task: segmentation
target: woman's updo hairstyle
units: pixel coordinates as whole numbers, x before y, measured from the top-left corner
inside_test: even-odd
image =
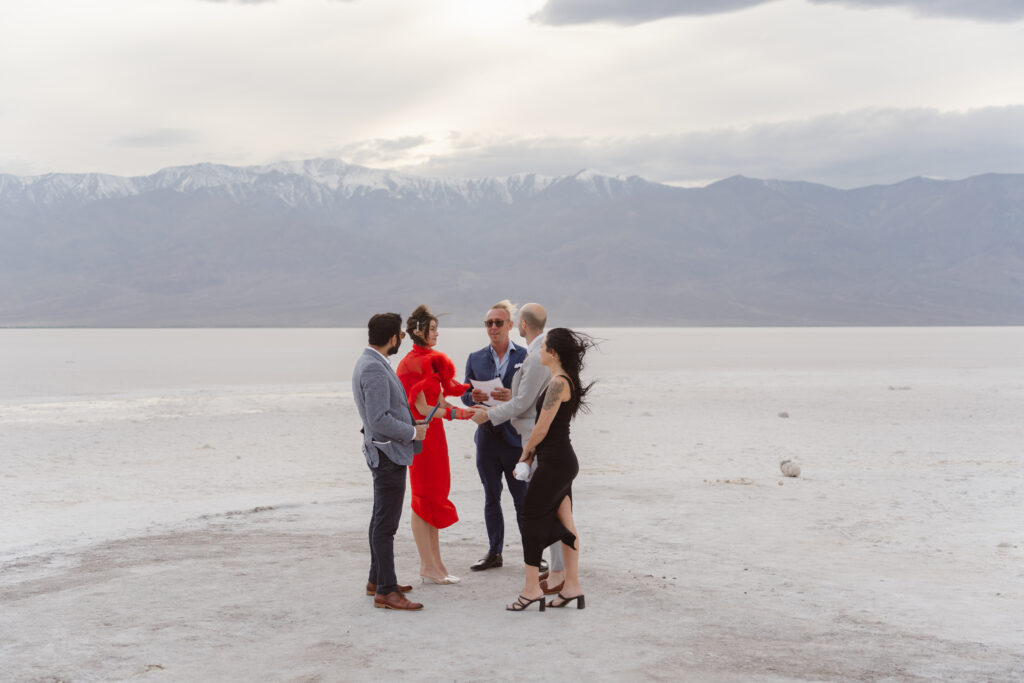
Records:
[[[557,356],[562,367],[573,383],[573,400],[571,404],[573,417],[582,408],[585,413],[589,410],[586,397],[594,383],[583,386],[580,378],[580,374],[584,366],[584,357],[588,349],[596,347],[596,342],[591,336],[565,328],[553,328],[547,334],[544,342],[548,350]]]
[[[406,331],[415,345],[422,347],[427,347],[426,340],[431,321],[435,322],[439,319],[430,312],[429,308],[425,304],[417,307],[407,319]]]

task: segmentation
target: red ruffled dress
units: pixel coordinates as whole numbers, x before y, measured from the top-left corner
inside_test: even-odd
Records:
[[[417,515],[437,529],[446,528],[458,521],[457,509],[448,498],[451,485],[450,469],[446,436],[442,421],[435,418],[430,423],[420,452],[414,456],[414,460],[409,469],[411,490],[412,509]],[[441,352],[415,345],[398,365],[397,374],[405,389],[410,407],[415,418],[421,420],[427,417],[418,412],[415,406],[416,396],[422,391],[429,406],[438,404],[442,393],[446,396],[461,396],[470,386],[455,381],[455,367],[452,361]]]

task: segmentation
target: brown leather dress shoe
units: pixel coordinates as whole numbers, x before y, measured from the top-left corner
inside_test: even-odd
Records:
[[[547,581],[540,581],[540,586],[542,590],[544,595],[548,595],[557,594],[561,591],[564,585],[564,581],[554,586],[549,587]]]
[[[366,586],[366,595],[371,596],[376,594],[377,585],[369,581]],[[403,593],[409,593],[414,588],[410,585],[399,585],[398,590]]]
[[[398,591],[394,591],[385,595],[375,595],[374,600],[374,608],[381,608],[399,610],[414,611],[423,609],[423,605],[420,603],[411,602]]]

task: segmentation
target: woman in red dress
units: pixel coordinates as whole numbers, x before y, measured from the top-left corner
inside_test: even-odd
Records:
[[[420,573],[423,583],[444,584],[458,583],[459,579],[449,574],[441,558],[438,531],[459,521],[456,508],[448,498],[450,491],[450,470],[446,437],[441,419],[469,419],[474,412],[449,405],[443,396],[460,396],[470,387],[455,381],[455,366],[447,356],[433,349],[438,339],[438,320],[424,304],[415,310],[407,321],[407,332],[414,343],[412,350],[399,363],[397,374],[405,389],[414,418],[424,420],[433,406],[439,405],[420,450],[409,469],[412,505],[411,527],[421,561]]]

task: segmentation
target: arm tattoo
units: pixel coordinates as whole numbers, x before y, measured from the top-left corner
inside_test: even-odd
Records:
[[[542,409],[548,409],[556,406],[562,402],[561,395],[564,384],[561,379],[555,379],[548,384]]]

